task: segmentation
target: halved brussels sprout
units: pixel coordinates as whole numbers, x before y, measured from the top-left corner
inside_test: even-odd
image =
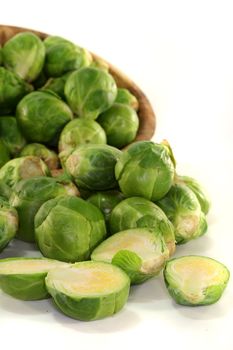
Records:
[[[42,204],[48,200],[55,197],[63,195],[69,194],[69,189],[68,189],[54,178],[44,177],[36,177],[20,181],[15,187],[10,198],[10,204],[18,211],[19,219],[19,228],[17,232],[17,238],[18,238],[24,241],[31,242],[35,242],[34,231],[34,219],[35,215]]]
[[[102,126],[106,133],[107,137],[107,142],[108,144],[118,148],[122,148],[132,142],[135,138],[138,130],[139,124],[139,120],[137,114],[134,109],[127,105],[118,103],[114,103],[110,108],[99,116],[97,122]]]
[[[101,261],[111,263],[118,266],[127,273],[130,278],[132,284],[139,284],[158,274],[162,269],[169,256],[169,252],[163,237],[160,232],[153,229],[141,228],[131,229],[119,232],[106,239],[92,252],[91,259],[95,261]]]
[[[10,295],[15,298],[23,300],[38,300],[48,298],[50,297],[45,285],[45,277],[47,276],[48,272],[56,268],[62,268],[67,266],[68,264],[58,261],[49,259],[41,258],[28,258],[20,257],[18,258],[8,258],[0,260],[0,288],[6,293]]]
[[[104,216],[107,227],[108,229],[109,227],[109,223],[110,215],[114,207],[124,199],[124,197],[122,193],[118,191],[114,190],[116,191],[112,191],[98,192],[93,194],[88,197],[87,201],[91,203],[100,209]]]
[[[207,214],[209,211],[210,205],[210,201],[207,194],[203,188],[197,180],[191,177],[187,176],[182,176],[176,175],[176,177],[175,181],[178,183],[183,183],[193,191],[197,198],[200,204],[202,210],[204,214]]]
[[[73,118],[72,112],[71,111],[67,104],[55,96],[47,92],[37,91],[38,92],[33,92],[24,97],[20,102],[17,107],[16,114],[17,120],[22,131],[27,140],[32,142],[36,142],[54,145],[58,142],[59,135],[64,126]]]
[[[67,80],[71,73],[72,72],[69,72],[57,78],[49,78],[43,85],[40,90],[42,91],[46,91],[47,90],[52,91],[62,98],[64,101],[65,99],[64,90],[65,84]]]
[[[213,304],[219,300],[228,282],[230,275],[229,270],[221,263],[213,259],[202,256],[185,256],[177,258],[168,261],[164,270],[164,278],[168,290],[173,299],[179,304],[193,306]]]
[[[59,141],[59,152],[65,152],[60,154],[60,159],[65,159],[68,154],[78,146],[84,144],[105,144],[107,143],[105,131],[103,129],[98,123],[93,120],[81,119],[77,118],[68,123],[64,128],[61,133]]]
[[[106,236],[106,229],[103,216],[100,210],[93,205],[80,198],[68,196],[63,196],[49,200],[44,203],[39,210],[35,217],[35,237],[40,250],[44,256],[67,262],[72,262],[88,260],[92,251],[99,243],[103,241]]]
[[[18,228],[18,216],[17,211],[6,202],[6,200],[0,197],[0,252],[3,250],[14,237]]]
[[[82,67],[89,66],[92,60],[92,56],[86,49],[82,48],[63,38],[56,36],[50,36],[45,39],[44,43],[46,50],[46,58],[44,68],[47,75],[51,77],[59,77],[64,74],[71,71],[79,69]]]
[[[1,137],[0,140],[0,170],[1,172],[1,168],[10,160],[10,154],[7,147]]]
[[[80,262],[65,268],[58,268],[50,271],[45,279],[47,288],[53,298],[55,303],[63,313],[75,319],[86,321],[96,320],[113,315],[122,309],[128,299],[130,284],[128,276],[119,268],[110,264],[99,262],[88,261],[86,262]]]
[[[38,157],[43,160],[50,170],[55,169],[57,169],[59,165],[59,159],[57,154],[53,151],[49,149],[45,146],[42,144],[37,143],[33,143],[25,146],[22,150],[20,154],[21,157],[26,156],[34,156]]]
[[[102,144],[95,145],[92,144],[88,145],[82,145],[76,148],[67,159],[65,163],[65,168],[69,175],[73,178],[75,182],[80,188],[94,191],[111,189],[117,186],[117,184],[114,172],[115,166],[117,161],[121,155],[121,151],[113,147],[106,145],[100,145]]]
[[[124,88],[118,88],[117,95],[115,102],[118,103],[129,105],[131,107],[135,110],[137,111],[139,107],[139,103],[136,97],[128,90]]]
[[[117,93],[117,87],[115,82],[112,76],[108,73],[101,69],[89,67],[73,72],[69,77],[65,85],[65,95],[69,105],[74,113],[76,113],[79,117],[84,118],[96,119],[99,115],[110,107],[113,103],[116,97]]]
[[[0,115],[6,115],[11,113],[15,111],[15,108],[18,102],[27,94],[32,91],[32,87],[27,83],[15,74],[12,72],[2,67],[0,67]]]
[[[175,232],[175,236],[177,244],[182,244],[186,243],[191,240],[199,237],[205,233],[207,229],[207,224],[205,216],[201,210],[201,208],[197,198],[193,192],[185,185],[181,184],[174,184],[171,188],[167,195],[156,203],[160,206],[174,226]]]
[[[121,155],[115,167],[115,175],[122,192],[126,197],[137,196],[143,197],[152,201],[155,201],[165,196],[171,187],[173,182],[174,174],[174,166],[172,161],[166,148],[162,145],[147,141],[139,141],[129,146]]]
[[[40,158],[33,156],[27,156],[23,157],[15,158],[6,163],[0,170],[0,181],[5,182],[8,186],[12,187],[21,180],[41,176],[46,176],[50,175],[49,170],[44,162]]]
[[[20,77],[25,80],[31,82],[37,78],[41,71],[43,67],[45,56],[45,50],[44,46],[42,42],[38,36],[32,33],[28,32],[24,32],[17,34],[6,42],[2,50],[3,60],[4,66],[15,73]]]
[[[11,188],[7,185],[6,184],[5,182],[1,181],[0,182],[0,197],[1,197],[6,200],[8,201],[12,192]]]
[[[146,199],[139,197],[133,197],[125,199],[115,206],[111,213],[110,220],[110,230],[112,234],[121,231],[129,229],[138,228],[153,228],[157,231],[160,231],[163,236],[168,248],[171,256],[175,251],[175,242],[174,227],[165,214],[157,205]]]
[[[7,116],[1,116],[0,119],[0,136],[2,140],[3,140],[9,151],[12,156],[17,156],[22,149],[25,145],[26,141],[21,132],[17,124],[17,121],[15,117]]]

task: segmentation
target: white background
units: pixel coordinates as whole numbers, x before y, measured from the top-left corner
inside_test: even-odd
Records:
[[[233,241],[233,192],[232,188],[233,166],[233,18],[233,1],[174,1],[128,1],[79,0],[51,1],[13,1],[9,0],[1,3],[0,14],[0,23],[22,26],[39,30],[49,33],[63,36],[89,49],[110,61],[132,78],[148,96],[157,116],[157,128],[154,140],[159,141],[164,138],[170,141],[178,162],[178,170],[183,173],[197,177],[206,187],[212,200],[212,208],[208,217],[209,229],[205,236],[177,249],[177,256],[187,254],[202,254],[218,259],[224,263],[233,271],[232,251]],[[67,318],[53,308],[51,301],[21,302],[0,293],[0,321],[1,343],[6,349],[21,348],[27,349],[48,348],[52,345],[54,349],[117,349],[138,348],[193,350],[212,349],[233,350],[233,289],[231,280],[221,300],[215,305],[196,308],[176,306],[168,296],[161,277],[132,288],[128,304],[123,311],[111,318],[99,321],[84,323]],[[19,254],[13,246],[8,249],[6,254]],[[27,254],[28,245],[22,244],[23,253]]]

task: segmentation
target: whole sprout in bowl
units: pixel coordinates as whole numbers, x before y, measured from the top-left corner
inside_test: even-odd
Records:
[[[45,176],[50,175],[49,170],[44,162],[40,158],[33,156],[26,156],[24,157],[15,158],[7,162],[0,170],[0,181],[5,182],[8,186],[12,187],[20,181],[24,179],[40,176]]]
[[[139,141],[130,145],[121,155],[115,167],[115,175],[122,193],[127,197],[134,196],[139,196],[154,201],[164,197],[171,187],[173,182],[175,171],[174,165],[166,148],[161,144],[154,143],[150,141]]]
[[[122,88],[118,88],[117,92],[117,96],[115,102],[118,103],[129,105],[132,108],[137,111],[139,108],[139,103],[137,99],[128,89]]]
[[[100,125],[102,126],[106,133],[107,137],[107,143],[112,146],[119,148],[121,148],[127,145],[132,142],[135,138],[138,130],[139,124],[139,120],[137,114],[133,108],[127,105],[118,103],[114,103],[110,108],[99,116],[97,120]]]
[[[55,146],[58,141],[59,136],[62,129],[73,117],[72,113],[67,104],[54,95],[46,92],[37,91],[29,94],[23,98],[17,106],[16,115],[18,123],[24,135],[28,141],[33,142],[43,143]]]
[[[115,82],[112,76],[107,72],[101,69],[90,67],[86,67],[72,73],[67,80],[65,86],[65,94],[67,101],[73,112],[82,118],[86,118],[95,119],[103,112],[107,110],[113,103],[116,97],[117,93],[117,87]]]
[[[97,144],[99,145],[92,144],[87,145],[82,145],[76,148],[69,156],[66,161],[64,165],[66,171],[72,178],[79,188],[87,190],[98,191],[112,189],[117,187],[117,183],[114,172],[115,166],[117,161],[121,155],[121,151],[116,148],[107,145]]]
[[[44,203],[39,210],[35,217],[35,235],[38,246],[44,256],[55,259],[68,262],[72,262],[88,260],[92,251],[99,243],[103,241],[106,236],[106,229],[103,215],[99,209],[93,205],[80,198],[69,196],[60,196]]]
[[[56,36],[49,36],[44,40],[44,44],[46,49],[46,56],[44,68],[47,76],[52,77],[59,77],[68,72],[79,69],[86,66],[89,66],[92,61],[92,57],[90,53],[86,49],[82,48],[63,38]]]
[[[32,33],[28,32],[22,32],[24,33],[19,33],[7,41],[2,50],[3,62],[4,66],[15,73],[20,77],[25,80],[31,82],[35,80],[38,76],[43,68],[45,57],[45,48],[42,42],[38,36]]]

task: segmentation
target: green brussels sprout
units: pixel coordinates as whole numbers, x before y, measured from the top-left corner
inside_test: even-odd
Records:
[[[121,310],[127,301],[129,293],[130,283],[128,276],[120,269],[116,266],[100,262],[87,261],[85,262],[79,262],[66,268],[58,268],[50,271],[45,280],[47,288],[58,308],[66,315],[75,319],[86,321],[101,319],[105,317],[111,316]]]
[[[64,100],[65,100],[65,96],[64,91],[65,84],[67,80],[71,73],[72,72],[68,72],[60,77],[54,78],[49,78],[43,85],[40,90],[43,91],[52,91],[58,95],[58,96]]]
[[[67,159],[65,163],[65,168],[68,174],[72,177],[74,181],[80,188],[94,191],[98,191],[111,189],[116,187],[117,183],[115,178],[114,171],[115,165],[121,154],[121,151],[113,147],[106,145],[100,145],[102,144],[95,145],[92,144],[88,145],[82,145],[76,148],[70,155]]]
[[[73,117],[72,113],[68,106],[62,101],[58,98],[51,94],[46,92],[36,91],[38,92],[33,92],[24,97],[20,102],[17,107],[16,114],[17,120],[22,131],[27,140],[33,142],[45,143],[46,144],[54,145],[58,142],[59,135],[65,124],[69,122]]]
[[[44,40],[44,44],[46,49],[46,58],[44,67],[46,74],[50,77],[59,77],[64,74],[71,71],[79,69],[82,67],[89,66],[92,60],[91,54],[85,49],[80,47],[65,39],[55,36],[56,37],[50,36]]]
[[[136,229],[130,229],[116,233],[104,241],[92,252],[91,257],[92,261],[102,261],[116,265],[126,272],[130,278],[132,284],[137,284],[142,283],[152,277],[157,275],[161,271],[169,257],[169,253],[163,237],[160,232],[152,229],[144,228],[138,228]]]
[[[16,210],[8,204],[6,200],[0,197],[0,252],[3,250],[14,237],[18,228],[18,215]]]
[[[6,42],[2,50],[3,60],[4,66],[15,73],[20,77],[25,80],[31,82],[37,78],[42,70],[45,58],[45,49],[43,43],[38,36],[32,33],[28,32],[24,32],[17,34]]]
[[[0,197],[1,197],[6,200],[8,201],[11,195],[12,191],[12,190],[5,182],[1,181],[0,182]]]
[[[182,176],[176,175],[175,183],[182,183],[184,184],[192,190],[196,196],[199,202],[203,213],[206,214],[209,212],[210,205],[210,201],[205,191],[199,183],[198,181],[191,177],[187,176]]]
[[[10,154],[7,147],[6,146],[1,137],[0,140],[0,170],[1,172],[1,167],[5,166],[3,165],[6,164],[10,159]]]
[[[117,87],[115,82],[112,76],[108,73],[101,69],[89,67],[73,72],[66,81],[64,92],[65,92],[66,99],[73,112],[77,114],[79,117],[84,118],[96,119],[101,113],[110,108],[114,101],[116,97],[117,93]]]
[[[107,143],[112,146],[119,148],[121,148],[127,145],[133,141],[136,137],[139,125],[139,120],[136,112],[129,106],[122,104],[118,103],[114,103],[110,108],[99,116],[97,120],[100,125],[102,126],[106,133],[107,137]]]
[[[24,241],[31,242],[35,242],[34,231],[34,219],[35,215],[42,204],[48,200],[55,197],[68,194],[69,192],[67,188],[62,184],[58,182],[55,178],[45,177],[36,177],[20,181],[14,188],[11,196],[9,201],[12,206],[18,211],[19,219],[19,228],[17,232],[17,238],[18,238]]]
[[[193,192],[185,185],[181,184],[174,184],[164,198],[158,201],[157,203],[165,213],[174,226],[175,231],[175,236],[177,244],[182,244],[186,243],[191,240],[199,237],[205,233],[207,229],[207,224],[205,216],[201,210],[201,208],[197,198]]]
[[[35,216],[35,235],[36,241],[41,252],[46,257],[68,262],[72,262],[88,260],[92,251],[99,243],[103,241],[106,236],[106,229],[104,219],[100,210],[93,205],[78,197],[66,196],[60,196],[60,197],[49,200],[42,205]]]
[[[218,301],[222,295],[225,288],[226,288],[230,275],[230,273],[226,266],[215,260],[204,256],[185,256],[173,259],[167,262],[164,271],[164,279],[169,293],[178,304],[191,306],[206,305],[212,304]]]
[[[128,90],[124,88],[118,88],[117,93],[117,94],[115,102],[118,103],[129,105],[132,108],[137,111],[139,108],[139,103],[136,97]]]
[[[172,255],[175,251],[175,242],[174,227],[165,214],[157,205],[150,201],[146,199],[139,197],[133,197],[125,199],[115,206],[111,213],[110,220],[110,232],[113,234],[117,232],[129,229],[138,228],[153,228],[157,231],[160,231],[163,236],[168,248],[170,255]]]
[[[3,140],[9,151],[12,156],[17,156],[26,143],[26,141],[21,132],[17,124],[17,121],[15,117],[11,116],[5,116],[0,117],[0,136]]]
[[[96,68],[101,69],[107,72],[109,71],[109,64],[107,62],[100,58],[96,58],[91,62],[90,66]]]
[[[49,259],[41,258],[37,258],[19,257],[17,258],[12,258],[0,259],[0,288],[6,293],[10,295],[15,298],[23,300],[38,300],[48,298],[50,297],[45,285],[45,278],[50,270],[58,268],[62,268],[68,266],[68,264],[58,261]]]
[[[32,87],[27,83],[15,74],[13,72],[9,71],[3,67],[0,67],[0,115],[4,115],[9,114],[15,111],[15,108],[18,102],[27,94],[32,91]]]
[[[135,196],[143,197],[152,201],[155,201],[165,196],[172,185],[174,177],[174,166],[166,148],[159,144],[148,141],[139,141],[129,146],[121,155],[115,167],[115,175],[122,192],[126,197]]]
[[[66,125],[62,131],[60,135],[59,144],[60,159],[64,161],[71,151],[72,151],[78,146],[84,144],[107,144],[106,136],[105,132],[99,124],[93,120],[81,119],[78,118],[73,120]]]
[[[13,187],[17,183],[23,179],[26,179],[34,177],[51,175],[46,165],[40,158],[33,156],[27,156],[25,157],[21,157],[13,159],[7,162],[0,170],[0,181],[4,181],[8,186]]]
[[[104,216],[106,224],[108,230],[106,231],[109,231],[109,225],[110,215],[114,207],[124,199],[124,198],[123,194],[118,191],[114,190],[116,191],[112,191],[98,192],[93,194],[88,197],[87,201],[91,203],[100,209]]]
[[[41,158],[48,167],[50,170],[55,169],[57,169],[59,165],[59,161],[58,156],[55,152],[49,149],[45,146],[42,144],[37,143],[33,143],[25,146],[22,150],[20,154],[21,157],[26,156],[35,156]]]

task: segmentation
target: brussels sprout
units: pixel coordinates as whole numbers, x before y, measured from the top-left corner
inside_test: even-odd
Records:
[[[8,201],[12,192],[11,188],[2,181],[0,181],[0,197],[1,197],[6,200]]]
[[[65,168],[69,175],[71,175],[78,187],[85,189],[94,191],[111,189],[117,186],[117,183],[115,178],[114,171],[115,165],[120,156],[121,152],[117,149],[113,147],[106,145],[95,145],[91,144],[89,145],[82,145],[76,148],[67,159],[65,163]]]
[[[3,250],[14,237],[16,233],[18,226],[18,216],[17,211],[8,204],[4,199],[0,197],[0,252]]]
[[[58,142],[59,135],[65,124],[69,122],[73,117],[72,113],[68,106],[62,101],[53,95],[45,92],[32,92],[23,98],[17,106],[16,115],[19,125],[22,130],[24,135],[28,141],[49,144],[54,145]]]
[[[70,71],[76,70],[86,66],[90,65],[92,58],[91,54],[87,50],[80,47],[65,39],[58,37],[51,37],[45,38],[44,43],[46,50],[46,58],[44,68],[47,75],[51,77],[59,77],[64,74]]]
[[[73,112],[77,114],[79,117],[84,118],[96,119],[99,115],[110,107],[113,103],[116,97],[117,93],[117,87],[115,82],[112,76],[108,73],[101,69],[89,67],[83,68],[71,74],[66,83],[64,92],[67,100]]]
[[[68,155],[69,155],[70,151],[74,150],[78,146],[84,144],[106,144],[107,141],[105,132],[99,124],[93,120],[81,119],[74,119],[66,125],[61,133],[59,141],[59,152],[64,152],[59,155],[61,160],[65,160]]]
[[[136,136],[139,125],[139,120],[136,112],[129,106],[122,104],[118,103],[114,103],[110,108],[99,116],[97,122],[102,126],[106,133],[107,137],[107,143],[115,147],[121,148],[125,146],[134,140]]]
[[[109,66],[107,62],[100,58],[95,58],[92,62],[90,66],[92,67],[101,69],[107,72],[109,71]]]
[[[64,87],[67,80],[71,73],[72,72],[68,72],[60,77],[54,78],[49,78],[43,85],[40,90],[42,91],[46,91],[48,90],[52,91],[62,98],[64,100],[65,100]]]
[[[118,88],[117,92],[117,96],[115,102],[118,103],[129,105],[132,108],[137,111],[139,107],[139,103],[136,97],[128,90],[124,88]]]
[[[213,304],[219,300],[229,280],[230,274],[226,266],[215,260],[204,256],[185,256],[177,258],[168,261],[164,270],[164,278],[168,290],[173,299],[179,304],[191,306],[206,305]]]
[[[128,229],[139,228],[153,228],[157,231],[160,231],[163,236],[168,248],[171,255],[175,252],[175,243],[174,228],[172,224],[166,216],[164,212],[155,204],[148,200],[140,197],[131,197],[124,200],[117,204],[111,213],[110,220],[110,230],[112,234],[121,231]]]
[[[139,141],[129,146],[126,151],[122,152],[121,156],[116,165],[115,170],[116,178],[123,194],[128,197],[133,196],[140,196],[150,200],[155,201],[163,197],[169,190],[173,182],[174,174],[174,166],[166,148],[159,144],[148,141]]]
[[[6,164],[10,159],[10,155],[8,149],[2,139],[1,137],[0,139],[0,173],[1,171],[1,167],[5,166],[3,165]]]
[[[186,243],[191,240],[197,238],[205,233],[207,229],[207,224],[205,216],[202,212],[200,205],[197,198],[193,192],[185,185],[179,184],[174,184],[171,188],[167,195],[159,201],[157,203],[162,209],[168,217],[171,222],[173,223],[175,231],[175,236],[177,244],[182,244]]]
[[[128,276],[120,269],[116,266],[100,262],[86,261],[88,262],[79,262],[66,268],[58,268],[49,272],[45,280],[47,288],[58,308],[65,314],[75,319],[86,321],[96,320],[113,315],[122,309],[128,299],[130,284]]]
[[[91,259],[95,261],[101,261],[111,263],[118,266],[127,273],[130,278],[132,284],[137,284],[142,283],[160,272],[169,256],[168,250],[164,240],[160,232],[152,229],[142,228],[138,228],[136,229],[131,229],[119,232],[108,238],[97,247],[91,254]]]
[[[21,180],[39,176],[44,176],[51,175],[46,165],[42,160],[37,157],[33,156],[28,156],[26,157],[21,157],[13,159],[7,162],[0,170],[0,181],[4,181],[8,186],[12,187]]]
[[[21,99],[21,98],[27,94],[31,91],[32,91],[32,87],[27,83],[19,77],[12,72],[2,67],[0,67],[0,115],[5,115],[14,112],[15,108],[17,104]]]
[[[44,46],[42,42],[38,36],[32,33],[28,32],[23,32],[16,35],[7,41],[2,50],[3,60],[4,66],[15,73],[20,77],[25,80],[31,82],[37,78],[41,71],[43,67],[45,56],[45,50]]]
[[[19,218],[19,228],[17,232],[17,237],[24,241],[31,242],[35,242],[34,235],[34,219],[35,215],[42,204],[48,200],[55,197],[68,194],[69,193],[66,187],[58,182],[56,179],[47,177],[37,177],[33,178],[20,181],[14,188],[13,192],[10,198],[10,204],[15,207],[18,212]]]
[[[40,250],[44,256],[67,262],[72,262],[88,260],[92,251],[106,236],[106,229],[103,216],[100,210],[93,205],[80,198],[69,196],[60,196],[60,197],[49,200],[42,205],[35,217],[35,237]]]
[[[51,171],[51,173],[52,177],[56,178],[56,181],[61,184],[66,188],[67,194],[67,195],[76,196],[80,197],[80,192],[79,190],[72,181],[69,175],[62,169],[55,169]]]
[[[209,212],[210,205],[210,201],[205,191],[199,183],[198,181],[191,177],[186,176],[182,176],[176,175],[176,180],[175,178],[176,183],[183,183],[193,191],[197,198],[199,202],[203,213],[206,214]]]
[[[57,154],[53,151],[49,149],[45,146],[43,144],[35,143],[31,143],[33,144],[29,144],[24,147],[20,154],[21,158],[23,156],[35,156],[40,158],[43,160],[50,170],[58,168],[59,164],[59,160]]]
[[[68,266],[68,264],[58,261],[49,259],[41,258],[26,258],[20,257],[18,258],[9,258],[0,260],[0,286],[3,291],[8,294],[15,298],[23,300],[38,300],[48,298],[50,297],[46,288],[45,283],[45,278],[50,270],[58,268],[62,268]]]
[[[4,116],[0,117],[0,136],[3,140],[9,151],[12,156],[17,156],[26,143],[26,141],[23,136],[17,124],[17,121],[15,117],[8,116],[2,117]]]
[[[91,203],[100,209],[104,216],[107,228],[109,228],[109,223],[110,215],[114,207],[124,199],[124,198],[123,194],[118,191],[107,191],[103,192],[98,192],[93,194],[89,197],[88,197],[87,201]]]

